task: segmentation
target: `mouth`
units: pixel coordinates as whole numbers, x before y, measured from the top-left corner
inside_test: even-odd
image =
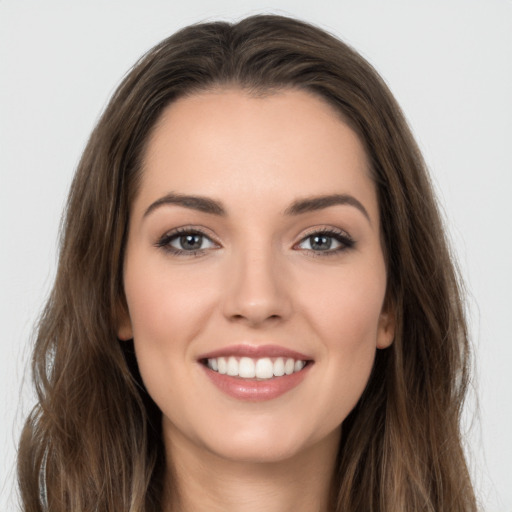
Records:
[[[300,372],[308,365],[312,364],[311,360],[296,359],[289,357],[280,357],[272,358],[268,357],[258,358],[229,356],[229,357],[206,358],[199,361],[209,369],[219,374],[242,379],[249,379],[259,381],[273,379],[294,374]]]
[[[198,361],[211,382],[224,393],[239,400],[256,401],[270,400],[278,397],[298,386],[306,377],[314,363],[313,359],[306,355],[276,346],[260,346],[238,345],[212,352],[201,356]]]

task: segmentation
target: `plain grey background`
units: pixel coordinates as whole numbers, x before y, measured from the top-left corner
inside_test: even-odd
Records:
[[[475,347],[476,379],[466,407],[465,422],[472,471],[482,509],[491,512],[512,511],[512,339],[511,332],[512,279],[512,0],[314,0],[260,0],[114,1],[0,0],[0,318],[2,326],[0,368],[1,409],[0,418],[0,511],[17,511],[14,483],[15,448],[23,419],[34,400],[27,372],[31,330],[51,285],[55,269],[59,219],[73,171],[96,120],[122,76],[142,53],[180,27],[203,20],[218,19],[235,20],[249,14],[273,12],[295,16],[317,24],[353,45],[380,71],[401,104],[429,164],[468,291],[469,319]]]

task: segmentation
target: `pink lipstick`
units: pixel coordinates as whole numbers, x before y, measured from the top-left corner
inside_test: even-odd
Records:
[[[207,376],[215,386],[228,395],[241,400],[256,401],[270,400],[278,397],[296,387],[304,380],[313,364],[312,358],[305,354],[274,345],[257,346],[251,345],[237,345],[220,349],[201,355],[198,359]]]

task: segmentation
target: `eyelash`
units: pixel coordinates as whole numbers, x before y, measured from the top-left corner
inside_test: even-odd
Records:
[[[301,244],[314,236],[323,236],[333,239],[340,244],[340,247],[330,250],[323,251],[311,249],[303,249],[315,257],[326,257],[335,256],[354,247],[355,242],[351,236],[345,231],[333,228],[319,228],[305,234],[305,235],[295,247]]]
[[[186,250],[174,248],[170,245],[172,241],[182,236],[189,235],[196,235],[212,240],[204,231],[194,228],[182,227],[165,234],[157,241],[156,246],[176,256],[196,256],[205,253],[206,249]],[[212,241],[215,245],[217,243]]]
[[[333,239],[341,245],[337,249],[323,251],[311,249],[303,249],[315,257],[321,257],[334,256],[342,252],[350,249],[354,247],[355,241],[344,231],[332,228],[323,228],[314,230],[306,234],[294,247],[298,246],[314,236],[323,236]],[[211,243],[219,245],[214,241],[202,230],[195,228],[182,227],[165,234],[156,242],[155,246],[176,256],[183,256],[187,257],[201,255],[210,249],[184,250],[173,247],[169,244],[181,236],[190,235],[195,235],[207,238]]]

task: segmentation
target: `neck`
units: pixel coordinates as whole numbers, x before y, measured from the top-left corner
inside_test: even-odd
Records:
[[[330,508],[332,486],[340,435],[340,431],[336,431],[326,438],[289,459],[269,462],[249,462],[228,460],[199,447],[188,441],[166,439],[167,472],[163,511],[169,512],[178,510],[182,512],[254,512],[264,510],[268,512],[327,512]]]

